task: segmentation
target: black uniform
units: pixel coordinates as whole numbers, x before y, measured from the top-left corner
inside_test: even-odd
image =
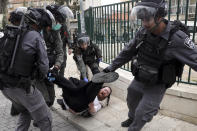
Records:
[[[49,68],[48,64],[49,64],[46,51],[45,48],[45,43],[41,36],[38,32],[34,31],[28,31],[24,36],[22,40],[19,45],[19,47],[17,51],[15,60],[14,64],[13,73],[11,74],[0,73],[0,76],[2,76],[0,80],[3,84],[3,88],[2,93],[16,105],[17,105],[17,110],[21,111],[18,124],[16,131],[21,131],[28,130],[30,124],[32,119],[37,123],[38,123],[38,127],[43,131],[51,131],[52,129],[51,125],[52,119],[50,112],[50,111],[47,106],[42,95],[35,87],[36,86],[32,84],[31,85],[33,76],[32,78],[33,73],[36,68],[38,69],[41,76],[46,76],[47,73]]]
[[[151,121],[154,115],[156,115],[159,109],[159,106],[166,90],[166,88],[170,87],[172,83],[169,85],[170,81],[166,81],[167,78],[164,76],[162,74],[165,69],[165,65],[169,65],[173,65],[173,61],[176,60],[184,64],[188,65],[196,71],[197,71],[197,49],[195,45],[187,35],[183,31],[179,30],[172,34],[170,32],[172,28],[170,22],[167,22],[167,27],[160,35],[156,36],[150,33],[145,28],[141,28],[137,33],[134,39],[130,41],[128,45],[126,45],[122,52],[116,57],[112,63],[108,68],[109,70],[113,71],[120,67],[131,60],[133,60],[132,63],[133,63],[132,72],[135,78],[132,82],[128,88],[127,102],[129,110],[129,115],[128,113],[129,118],[133,121],[129,128],[129,131],[139,131],[145,124],[147,122]],[[171,67],[175,66],[170,66],[170,68],[166,67],[169,74],[166,76],[170,77],[171,81],[175,80],[176,75],[174,71]]]
[[[86,50],[82,50],[80,47],[76,47],[74,50],[74,55],[73,59],[76,61],[77,65],[78,68],[81,74],[81,77],[82,79],[87,78],[87,73],[85,65],[88,65],[90,68],[93,74],[99,73],[100,72],[98,68],[99,66],[99,61],[102,57],[101,51],[98,47],[97,45],[91,43],[90,46],[89,44]]]
[[[59,74],[62,76],[64,76],[64,71],[66,67],[67,54],[66,45],[68,45],[68,48],[71,49],[71,44],[70,35],[67,28],[67,25],[64,23],[61,28],[60,33],[63,44],[63,48],[64,56],[63,62],[60,69]]]

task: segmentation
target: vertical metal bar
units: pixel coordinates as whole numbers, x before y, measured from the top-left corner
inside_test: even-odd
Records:
[[[99,31],[99,26],[97,26],[96,39],[96,41],[99,47],[98,35]],[[96,17],[97,21],[97,25],[99,25],[99,21],[98,10],[99,10],[97,6],[97,19]]]
[[[120,51],[122,51],[122,45],[124,38],[123,39],[122,26],[122,15],[123,17],[122,8],[122,2],[120,5],[120,30],[121,40],[120,47]]]
[[[189,0],[186,0],[187,4],[186,2],[186,8],[185,21],[185,25],[187,25],[188,16],[188,12]]]
[[[194,25],[193,32],[193,36],[192,40],[195,41],[195,37],[196,27],[196,21],[197,17],[196,19],[197,15],[197,1],[196,3],[195,16]],[[191,77],[191,68],[190,66],[189,70],[188,83],[190,83]],[[188,13],[188,8],[186,12]],[[187,2],[187,6],[189,5]],[[186,1],[188,2],[190,1]],[[187,24],[187,23],[186,22],[186,24]]]
[[[180,7],[180,0],[178,0],[177,7],[177,20],[179,20]]]
[[[170,21],[171,9],[171,0],[169,0],[169,8],[168,17],[169,22]]]
[[[193,33],[193,37],[192,39],[195,43],[195,35],[197,31],[196,27],[197,17],[197,1],[196,3],[195,15],[194,24]]]
[[[129,17],[130,5],[129,4],[131,3],[128,3],[128,11],[127,15],[128,13],[127,19],[128,17],[127,22],[128,30],[128,34],[130,34],[129,19]],[[127,62],[127,69],[126,67],[127,71],[129,68],[129,64]]]
[[[116,57],[119,51],[119,32],[118,34],[119,29],[118,31],[119,23],[118,24],[119,20],[119,9],[118,11],[119,7],[118,9],[119,4],[117,4],[117,25],[116,23],[117,29],[117,45],[116,43],[117,47],[116,46],[117,50],[115,51],[117,51],[115,57]],[[121,15],[120,14],[120,16],[121,16]]]
[[[103,9],[103,5],[102,8],[101,7],[102,11],[101,19],[102,17],[101,21],[102,25],[101,23],[102,30],[101,35],[102,46],[103,50],[102,53],[103,51],[103,56],[105,56],[104,43],[103,37],[104,31],[104,23],[103,19],[104,21],[103,16],[104,18],[103,14],[104,16]]]
[[[108,61],[109,59],[108,63],[110,63],[110,26],[111,28],[110,22],[111,24],[110,19],[110,6],[106,7],[108,8]]]
[[[117,17],[115,9],[115,4],[113,5],[114,13],[113,11],[114,15],[114,21],[113,26],[114,24],[113,31],[115,36],[114,37],[114,41],[113,39],[114,43],[113,46],[114,46],[113,50],[114,48],[113,53],[114,53],[113,60],[115,58],[115,54],[116,50],[115,52],[116,48],[116,34],[115,29],[116,23],[115,19],[116,21],[116,15]]]
[[[106,51],[105,62],[107,63],[108,62],[107,59],[108,54],[107,51],[108,50],[107,47],[107,38],[106,40],[107,36],[106,38],[107,30],[107,16],[106,18],[107,14],[106,15],[107,11],[107,6],[105,6],[105,31],[104,40]]]
[[[124,3],[124,31],[126,31],[126,3]],[[125,65],[123,67],[125,70]],[[129,32],[128,31],[128,33],[129,33]]]
[[[80,13],[77,14],[78,20],[78,33],[81,33],[81,22],[80,17]]]
[[[112,10],[112,6],[110,6],[111,8],[110,7],[111,11],[110,13],[111,15],[111,34],[110,32],[111,40],[111,50],[110,63],[112,62],[112,55],[113,57],[112,51],[112,47],[113,49],[112,44],[112,22],[113,24],[112,19],[113,15]]]

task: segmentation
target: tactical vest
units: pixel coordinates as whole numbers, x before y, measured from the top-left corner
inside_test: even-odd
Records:
[[[96,53],[96,52],[93,46],[93,45],[90,44],[85,51],[83,49],[82,52],[83,59],[85,64],[91,64],[95,62],[96,60],[95,61]]]
[[[150,85],[158,83],[160,78],[160,69],[163,63],[163,54],[166,47],[168,43],[168,41],[158,36],[153,36],[153,35],[149,33],[145,35],[144,35],[142,39],[139,44],[138,43],[136,47],[137,49],[137,54],[135,58],[135,60],[133,60],[131,70],[132,68],[132,72],[136,79],[137,80]]]
[[[165,87],[170,87],[175,83],[176,79],[177,76],[179,81],[181,77],[183,72],[184,64],[179,61],[175,59],[167,61],[164,60],[164,51],[165,51],[172,36],[176,31],[180,30],[186,33],[187,34],[189,34],[187,28],[179,21],[173,21],[175,22],[171,22],[171,28],[169,36],[170,36],[168,40],[163,39],[159,36],[153,36],[155,35],[149,33],[141,36],[141,39],[137,39],[138,41],[136,45],[137,50],[137,54],[134,58],[131,65],[131,70],[136,79],[137,80],[142,82],[148,85],[153,85],[157,83],[163,83],[167,86]]]
[[[26,53],[22,48],[22,41],[25,35],[28,31],[29,30],[25,30],[21,32],[18,32],[18,30],[12,29],[6,29],[4,32],[4,37],[0,39],[0,73],[3,73],[12,76],[19,76],[28,77],[31,75],[33,68],[33,64],[34,60],[32,59],[35,58],[31,55]],[[18,33],[21,33],[21,35],[15,58],[13,68],[11,69],[9,68],[11,61],[13,53],[15,46]]]
[[[23,49],[22,47],[24,43],[23,43],[21,44],[20,44],[17,52],[15,60],[13,70],[15,75],[16,74],[22,76],[23,76],[27,77],[32,75],[34,68],[35,65],[34,64],[36,60],[36,56],[34,54],[30,54]]]

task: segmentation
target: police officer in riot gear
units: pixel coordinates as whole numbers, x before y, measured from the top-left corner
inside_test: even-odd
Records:
[[[0,65],[1,69],[0,74],[0,80],[2,88],[2,92],[6,97],[12,101],[12,103],[16,103],[18,109],[21,113],[17,124],[18,126],[16,131],[27,131],[30,125],[32,118],[37,124],[41,131],[52,131],[52,117],[49,109],[45,102],[45,101],[41,93],[36,89],[34,84],[32,84],[32,80],[34,79],[33,74],[35,68],[39,69],[40,76],[46,77],[49,67],[48,65],[49,63],[46,50],[45,49],[45,43],[40,33],[39,32],[42,27],[41,22],[42,17],[40,13],[35,10],[29,9],[26,13],[22,18],[21,23],[19,27],[24,24],[27,29],[24,34],[20,37],[19,44],[15,57],[13,67],[9,70],[1,70],[4,69],[3,65]],[[2,62],[3,56],[1,53],[1,57],[0,61]],[[24,17],[25,15],[25,19],[23,19]]]
[[[88,35],[81,33],[83,34],[79,34],[77,40],[77,45],[73,50],[74,55],[73,58],[75,61],[77,65],[77,67],[81,74],[81,79],[87,82],[88,82],[88,80],[86,66],[87,65],[89,66],[91,70],[93,75],[100,72],[98,68],[99,68],[99,63],[101,60],[102,56],[101,51],[98,47],[97,45],[93,44]]]
[[[48,10],[40,9],[41,8],[36,8],[36,10],[43,14],[43,19],[50,19],[51,24],[47,26],[46,25],[44,29],[43,27],[42,34],[44,39],[46,43],[47,53],[49,60],[49,67],[52,72],[58,74],[59,71],[61,67],[61,65],[63,61],[63,55],[62,42],[60,34],[60,30],[61,26],[59,23],[56,23],[55,19],[52,13]],[[55,95],[54,84],[46,79],[42,80],[37,80],[36,82],[36,86],[42,93],[45,99],[48,106],[52,106],[54,102],[55,98]]]
[[[156,115],[159,109],[159,106],[163,98],[165,92],[167,88],[171,87],[176,80],[176,76],[179,76],[182,72],[177,73],[177,70],[181,64],[186,64],[188,65],[196,71],[197,71],[197,48],[186,33],[178,28],[175,32],[173,26],[170,21],[168,21],[163,18],[167,15],[166,8],[166,2],[163,0],[141,0],[141,2],[138,2],[132,10],[131,15],[131,22],[134,28],[136,21],[134,20],[140,19],[142,22],[142,27],[138,31],[135,36],[117,57],[113,60],[112,64],[103,70],[105,72],[115,71],[115,70],[131,60],[132,60],[132,72],[135,77],[131,84],[129,85],[128,89],[127,102],[129,110],[128,116],[129,118],[125,121],[120,124],[124,127],[129,127],[128,131],[140,131],[146,123],[151,121],[154,115]],[[176,64],[179,62],[180,64]]]
[[[61,26],[60,33],[63,44],[64,59],[59,72],[59,75],[64,76],[64,71],[66,67],[67,54],[66,45],[68,45],[68,49],[71,50],[72,43],[70,38],[70,34],[68,30],[69,29],[66,23],[67,22],[68,24],[69,20],[69,19],[73,19],[74,17],[74,16],[71,10],[67,6],[61,5],[63,6],[57,5],[49,5],[45,8],[48,9],[50,11],[51,11],[55,18],[57,23],[61,24]]]
[[[27,9],[26,7],[19,7],[10,13],[9,22],[14,25],[17,26],[21,25],[20,24],[20,20],[21,21],[23,15],[26,13]],[[13,104],[15,103],[13,103],[11,107],[11,112],[9,113],[13,116],[20,114],[19,113]]]

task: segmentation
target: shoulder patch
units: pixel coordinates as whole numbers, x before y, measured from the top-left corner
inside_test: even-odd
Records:
[[[4,33],[2,32],[0,32],[0,38],[3,38],[4,37]]]
[[[188,48],[192,49],[196,48],[195,43],[188,37],[186,37],[184,43]]]
[[[45,49],[46,51],[47,49],[47,48],[46,44],[44,40],[41,40],[42,43]]]

